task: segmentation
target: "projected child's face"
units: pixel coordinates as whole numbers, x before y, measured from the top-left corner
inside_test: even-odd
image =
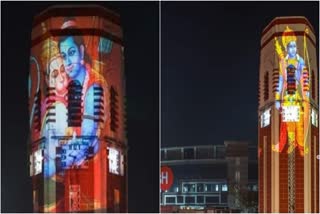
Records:
[[[68,77],[65,71],[65,68],[63,63],[63,59],[61,57],[57,57],[51,61],[50,64],[49,82],[50,86],[55,88],[58,95],[62,95],[66,92],[68,83]]]

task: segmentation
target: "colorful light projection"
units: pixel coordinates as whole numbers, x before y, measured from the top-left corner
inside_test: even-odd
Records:
[[[275,43],[275,47],[279,61],[279,77],[278,86],[275,97],[276,101],[276,109],[279,110],[282,115],[280,122],[280,142],[272,147],[273,151],[280,152],[284,150],[286,144],[288,143],[287,153],[292,153],[297,146],[301,156],[304,156],[309,150],[306,145],[306,138],[308,135],[310,123],[309,116],[310,107],[309,106],[309,98],[310,94],[309,89],[309,77],[310,65],[306,40],[306,34],[308,34],[308,29],[305,30],[303,40],[299,43],[294,31],[287,25],[286,28],[281,37],[282,47],[276,36],[274,39]],[[303,50],[303,56],[298,55],[298,51]],[[303,44],[303,47],[298,47],[298,44]]]
[[[68,210],[65,206],[69,206],[69,211],[76,211],[89,209],[79,205],[78,196],[85,197],[91,207],[106,207],[102,204],[104,199],[94,196],[94,192],[86,187],[85,182],[93,181],[98,184],[97,177],[93,177],[92,172],[102,174],[97,167],[101,165],[100,161],[102,153],[100,139],[105,136],[117,136],[115,131],[117,127],[111,127],[110,110],[110,87],[114,90],[120,90],[122,82],[112,74],[122,72],[122,46],[119,44],[99,35],[91,35],[81,32],[81,28],[101,28],[101,24],[96,17],[79,16],[81,17],[52,17],[34,28],[33,34],[42,35],[48,33],[48,28],[66,32],[80,29],[80,33],[65,34],[57,36],[51,36],[33,45],[30,60],[29,94],[30,125],[32,142],[44,139],[45,145],[39,150],[33,150],[30,159],[33,165],[30,169],[31,176],[43,172],[44,181],[51,195],[47,196],[44,203],[44,212],[51,212],[59,211],[58,206],[62,206],[61,211]],[[87,169],[91,167],[87,173],[77,174],[77,181],[73,180],[72,176],[67,178],[66,175],[72,173],[72,169]],[[112,170],[116,174],[121,174],[120,166]],[[108,86],[108,78],[112,79],[113,83],[118,85]],[[44,160],[42,165],[33,159]],[[69,191],[69,197],[64,193]],[[69,201],[64,204],[63,199]],[[101,20],[104,25],[106,20]]]
[[[87,42],[91,39],[100,41],[109,42],[109,52],[112,42],[104,38],[85,36],[63,36],[61,37],[48,39],[38,46],[37,50],[33,51],[32,61],[40,62],[40,70],[37,62],[37,72],[30,72],[35,75],[31,76],[32,83],[29,88],[32,88],[34,80],[41,83],[40,78],[45,78],[47,85],[43,85],[37,88],[39,96],[34,103],[37,109],[40,100],[41,123],[40,130],[36,129],[33,134],[34,138],[41,137],[48,139],[48,147],[45,151],[44,157],[47,162],[54,160],[56,155],[55,148],[60,145],[63,151],[61,169],[73,166],[80,166],[91,149],[94,154],[99,150],[99,144],[96,138],[105,130],[104,123],[107,119],[108,99],[107,101],[108,87],[106,79],[101,72],[92,67],[92,55],[90,51],[97,50],[98,44],[91,43],[91,48]],[[76,27],[76,21],[73,19],[64,22],[61,28],[72,28]],[[51,177],[55,172],[61,170],[50,166],[45,173],[46,177]],[[65,136],[67,140],[62,143],[56,136]]]

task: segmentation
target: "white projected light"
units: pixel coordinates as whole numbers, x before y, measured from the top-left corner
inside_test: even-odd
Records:
[[[282,115],[283,122],[298,122],[300,119],[299,110],[299,106],[283,106],[283,110]]]
[[[312,119],[312,125],[315,125],[313,126],[318,127],[318,115],[317,111],[313,108],[312,107],[311,119],[312,117],[311,121]]]
[[[120,152],[117,150],[113,148],[109,148],[109,157],[108,155],[109,161],[109,172],[115,174],[119,175],[120,173]]]
[[[270,115],[271,109],[272,108],[270,108],[266,110],[262,113],[261,118],[261,127],[265,127],[269,125],[270,123],[270,119],[271,113]]]
[[[34,158],[34,164],[33,162],[34,170],[33,168],[34,175],[40,174],[42,171],[42,158],[43,160],[42,154],[42,150],[40,149],[36,151],[33,156]]]

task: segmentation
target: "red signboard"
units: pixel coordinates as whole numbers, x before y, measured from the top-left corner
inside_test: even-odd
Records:
[[[162,166],[161,168],[160,179],[161,190],[164,191],[169,190],[171,187],[173,183],[174,177],[173,173],[171,169],[172,168],[170,168],[166,166]]]

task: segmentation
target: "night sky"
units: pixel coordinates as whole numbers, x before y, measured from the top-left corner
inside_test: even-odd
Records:
[[[161,35],[162,47],[161,51],[162,67],[161,91],[162,95],[161,103],[162,113],[161,127],[162,147],[171,146],[221,144],[226,140],[247,140],[257,145],[258,120],[257,116],[258,106],[258,89],[260,42],[262,30],[272,19],[278,16],[305,16],[315,29],[317,39],[319,36],[319,2],[313,2],[169,2],[161,2],[161,10]]]
[[[314,2],[161,2],[161,69],[161,105],[161,129],[162,147],[167,146],[222,144],[224,140],[247,140],[257,144],[258,75],[259,71],[260,38],[262,30],[275,16],[305,16],[315,28],[317,38],[319,38],[319,3]],[[159,31],[158,2],[96,2],[113,10],[120,14],[124,33],[125,55],[125,70],[127,82],[127,117],[128,121],[129,165],[129,212],[159,212],[159,96],[159,72]],[[28,132],[28,107],[27,82],[31,41],[32,17],[50,6],[64,2],[1,2],[2,17],[1,80],[1,212],[32,212],[32,197],[31,180],[29,176],[27,146]]]
[[[158,212],[159,208],[159,116],[159,83],[159,42],[159,2],[98,2],[96,4],[107,7],[119,13],[124,33],[126,86],[127,90],[127,119],[129,152],[128,152],[129,212]],[[32,17],[41,12],[49,6],[57,4],[66,4],[62,2],[1,2],[2,17],[2,44],[1,55],[2,59],[1,78],[1,159],[1,212],[32,212],[32,197],[31,180],[29,176],[28,156],[27,151],[28,127],[28,103],[27,80],[29,69],[29,59],[31,44]]]

